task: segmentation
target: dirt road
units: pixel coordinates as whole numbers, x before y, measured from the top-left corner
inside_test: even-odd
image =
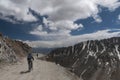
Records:
[[[27,72],[27,62],[25,58],[21,63],[18,63],[14,65],[10,65],[5,67],[1,69],[0,70],[0,80],[80,80],[80,79],[76,77],[76,76],[72,74],[64,68],[60,66],[53,63],[40,60],[35,59],[34,62],[33,71],[29,72]]]

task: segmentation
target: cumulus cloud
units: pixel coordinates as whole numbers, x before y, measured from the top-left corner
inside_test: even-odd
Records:
[[[113,11],[117,8],[120,7],[120,3],[119,0],[98,0],[98,2],[97,3],[102,6],[107,8],[112,11]],[[94,0],[94,1],[95,1],[96,0]]]
[[[42,25],[40,25],[32,31],[31,30],[30,34],[38,35],[43,36],[41,35],[46,35],[48,33],[45,31],[43,31],[43,29]]]
[[[74,21],[78,19],[83,19],[93,16],[91,15],[96,15],[100,12],[99,11],[98,5],[105,7],[112,11],[119,7],[120,6],[120,2],[117,1],[119,0],[0,0],[0,13],[1,13],[5,16],[11,15],[15,16],[18,20],[33,21],[37,19],[33,16],[35,15],[28,14],[28,8],[31,8],[36,11],[43,15],[45,15],[45,14],[49,16],[49,20],[54,21],[69,20]],[[96,20],[99,22],[101,22],[98,19]]]
[[[42,15],[46,15],[50,16],[46,19],[45,17],[43,21],[43,22],[46,26],[45,25],[42,31],[39,30],[39,27],[40,25],[37,27],[32,31],[29,33],[31,34],[39,36],[47,36],[48,38],[51,37],[55,39],[55,37],[64,38],[71,36],[70,34],[72,30],[79,30],[83,28],[85,26],[81,24],[77,25],[79,24],[77,24],[73,22],[77,20],[78,19],[84,19],[90,17],[94,17],[92,18],[96,21],[94,22],[100,23],[102,22],[102,18],[97,14],[101,11],[99,6],[101,6],[107,8],[112,11],[113,11],[117,8],[119,7],[119,3],[118,0],[110,0],[112,1],[104,0],[75,0],[77,1],[71,0],[48,0],[40,1],[42,0],[37,1],[39,0],[34,0],[33,2],[32,0],[30,5],[32,9],[38,12]]]
[[[93,20],[94,18],[95,22],[100,23],[102,22],[102,20],[100,16],[98,15],[93,15]]]
[[[120,20],[120,13],[118,16],[118,20]]]
[[[25,42],[29,44],[29,45],[33,47],[48,48],[63,47],[64,45],[64,47],[73,45],[83,41],[92,40],[97,40],[95,39],[99,40],[102,39],[109,38],[117,36],[120,36],[120,29],[114,29],[110,30],[112,29],[106,29],[108,30],[104,30],[93,32],[95,33],[86,34],[75,36],[70,36],[67,38],[62,40],[58,40],[46,41],[23,41]]]
[[[30,0],[0,0],[0,13],[3,15],[1,16],[5,18],[9,16],[14,16],[17,20],[26,21],[36,21],[36,19],[33,15],[29,14],[28,13],[29,4]]]
[[[102,22],[102,18],[100,17],[98,13],[101,12],[101,8],[100,6],[104,7],[111,11],[113,11],[117,8],[120,7],[120,3],[119,0],[0,0],[0,18],[7,20],[12,22],[10,18],[7,17],[12,16],[16,17],[15,18],[15,20],[19,20],[31,22],[32,21],[37,21],[38,19],[33,14],[29,14],[29,8],[37,12],[42,15],[47,15],[48,17],[49,18],[44,18],[43,21],[44,25],[41,25],[39,22],[40,25],[35,26],[35,27],[29,34],[35,35],[36,36],[41,37],[45,40],[50,40],[50,42],[48,41],[36,41],[31,42],[32,45],[32,43],[39,47],[39,45],[38,43],[46,45],[56,47],[54,46],[63,45],[67,45],[70,40],[75,42],[79,42],[75,40],[79,40],[82,36],[83,39],[86,39],[88,36],[88,39],[92,39],[90,37],[95,34],[96,35],[96,34],[103,37],[105,36],[97,34],[99,32],[94,33],[77,36],[72,36],[70,33],[74,30],[81,30],[84,26],[82,23],[80,24],[75,23],[76,20],[81,19],[85,19],[91,17],[98,23]],[[108,31],[104,32],[108,36],[109,34],[113,35],[113,33],[108,33]],[[96,37],[97,40],[97,36],[95,36],[92,38]],[[73,43],[72,41],[71,44]],[[29,41],[28,42],[29,44]]]
[[[119,26],[120,22],[120,14],[119,14],[116,20],[116,22]]]
[[[78,19],[82,19],[92,16],[90,15],[94,15],[98,13],[99,12],[98,5],[108,8],[110,10],[114,10],[119,7],[120,2],[119,4],[118,0],[109,0],[111,1],[107,0],[74,0],[76,1],[72,0],[49,0],[51,1],[47,0],[41,1],[42,0],[37,1],[39,0],[35,0],[31,2],[34,4],[31,4],[32,9],[34,9],[41,13],[42,14],[44,14],[49,15],[49,19],[53,21],[64,20],[71,20],[73,21]]]
[[[42,37],[43,38],[48,39],[52,38],[53,39],[58,39],[56,40],[60,39],[63,39],[69,37],[72,30],[75,30],[83,28],[83,26],[84,25],[80,24],[79,25],[71,21],[67,20],[58,21],[54,22],[46,19],[45,17],[43,20],[44,26],[42,25],[37,26],[33,31],[30,31],[30,34]]]

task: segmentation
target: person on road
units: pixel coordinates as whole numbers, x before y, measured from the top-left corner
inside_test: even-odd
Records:
[[[30,72],[33,68],[33,62],[34,58],[31,53],[28,53],[27,59],[28,63],[28,71]]]
[[[38,59],[38,52],[36,55]]]

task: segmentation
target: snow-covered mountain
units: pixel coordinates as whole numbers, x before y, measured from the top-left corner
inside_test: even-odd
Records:
[[[61,48],[56,49],[50,52],[47,57],[47,60],[56,62],[56,63],[61,65],[67,68],[78,76],[82,78],[84,80],[120,80],[120,37],[116,37],[107,39],[99,40],[93,40],[82,42],[73,46]]]
[[[0,62],[14,62],[18,61],[18,60],[26,55],[27,52],[28,54],[28,52],[31,48],[26,44],[19,41],[13,40],[7,37],[4,37],[1,33],[0,35]]]

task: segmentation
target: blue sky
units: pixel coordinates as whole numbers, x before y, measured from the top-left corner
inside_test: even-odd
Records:
[[[107,9],[103,9],[102,12],[99,13],[100,17],[102,18],[102,22],[101,23],[97,23],[93,21],[95,20],[91,17],[90,17],[86,19],[81,20],[77,20],[76,23],[82,23],[84,25],[84,29],[80,30],[82,31],[76,32],[76,31],[72,33],[75,34],[80,34],[89,33],[100,30],[111,29],[120,29],[120,24],[116,21],[120,21],[118,20],[118,16],[120,13],[120,7],[118,8],[114,11],[112,11],[112,12]]]
[[[106,38],[115,37],[119,37],[120,35],[120,1],[118,0],[75,0],[77,1],[71,0],[50,0],[52,1],[46,0],[0,0],[0,32],[1,32],[5,35],[11,38],[20,40],[29,44],[30,46],[39,48],[51,48],[67,46],[73,45],[80,42],[88,40],[102,39]]]

